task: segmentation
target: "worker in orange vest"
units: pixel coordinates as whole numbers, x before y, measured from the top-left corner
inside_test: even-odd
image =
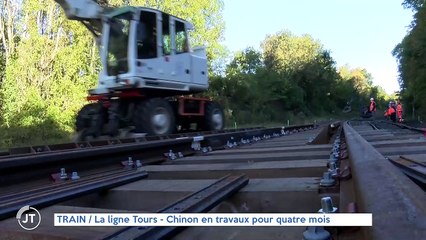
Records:
[[[376,112],[376,104],[373,97],[372,99],[371,97],[370,102],[369,111],[373,113]]]
[[[398,102],[396,112],[398,118],[398,122],[401,123],[403,121],[402,114],[403,111],[401,102],[400,101],[399,99]]]
[[[375,104],[374,98],[370,98],[369,112],[370,112],[372,117],[374,118],[374,117],[376,110],[376,102]]]
[[[389,104],[388,110],[385,112],[384,116],[386,116],[390,118],[393,122],[396,122],[396,112],[395,107],[393,102],[391,101]]]

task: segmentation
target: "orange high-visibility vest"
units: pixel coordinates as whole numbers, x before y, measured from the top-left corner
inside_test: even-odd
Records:
[[[402,111],[402,106],[403,105],[399,104],[397,106],[397,113],[398,117],[402,117],[402,113],[403,109]]]
[[[384,115],[387,116],[391,116],[394,112],[395,114],[395,109],[393,107],[389,107],[389,108],[385,113]]]
[[[376,104],[373,100],[370,104],[370,109],[369,107],[370,112],[375,112],[376,110]]]

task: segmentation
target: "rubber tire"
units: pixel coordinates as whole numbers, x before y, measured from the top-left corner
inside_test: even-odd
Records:
[[[211,131],[220,130],[224,129],[225,123],[225,119],[224,112],[221,106],[215,102],[207,102],[205,108],[205,115],[203,120],[202,129],[202,130],[207,131]],[[213,114],[218,111],[219,111],[222,117],[222,124],[220,127],[216,127],[213,121]]]
[[[137,104],[135,108],[135,112],[133,114],[133,122],[135,126],[135,132],[142,133],[147,133],[147,135],[165,135],[174,133],[176,129],[175,119],[174,112],[170,104],[167,100],[160,98],[154,98],[145,100]],[[169,117],[169,125],[166,131],[162,132],[157,132],[151,120],[154,114],[158,108],[163,108],[166,112]]]
[[[81,131],[90,127],[91,117],[91,115],[94,115],[98,110],[99,112],[99,103],[91,103],[84,106],[83,107],[77,114],[75,126],[77,132]]]

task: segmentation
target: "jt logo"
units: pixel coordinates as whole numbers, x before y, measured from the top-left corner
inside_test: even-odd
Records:
[[[25,214],[26,218],[26,219],[21,222],[24,223],[28,223],[28,219],[30,218],[31,219],[30,222],[31,223],[35,222],[34,221],[34,216],[35,218],[36,214]]]
[[[18,211],[18,212],[16,216],[17,219],[19,224],[23,229],[28,230],[33,230],[37,228],[41,222],[41,216],[39,212],[34,208],[28,205],[23,207]]]

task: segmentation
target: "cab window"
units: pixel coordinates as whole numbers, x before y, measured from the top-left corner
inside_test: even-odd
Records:
[[[170,55],[171,53],[171,40],[169,24],[169,17],[167,14],[163,14],[162,31],[163,37],[162,35],[163,51],[163,55]]]
[[[142,59],[157,58],[157,44],[156,21],[156,13],[144,11],[141,11],[141,15],[137,30],[137,51],[138,59]]]
[[[175,39],[176,49],[176,54],[180,54],[183,53],[188,52],[188,44],[187,37],[185,29],[185,24],[182,22],[177,20],[175,21],[176,35]]]

